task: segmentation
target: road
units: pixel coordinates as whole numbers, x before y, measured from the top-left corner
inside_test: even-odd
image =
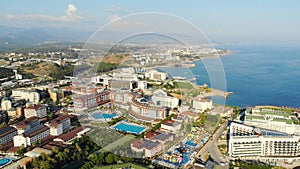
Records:
[[[197,157],[202,156],[208,153],[209,153],[212,159],[219,164],[220,162],[224,162],[224,159],[221,159],[220,156],[222,156],[222,155],[217,145],[217,141],[218,139],[222,134],[225,129],[226,129],[228,121],[225,121],[213,135],[210,139],[201,150],[197,153]],[[227,169],[230,167],[227,165],[225,166],[220,166],[220,169]]]

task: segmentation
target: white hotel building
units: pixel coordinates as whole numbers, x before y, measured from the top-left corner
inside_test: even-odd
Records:
[[[230,125],[229,151],[229,155],[234,159],[254,160],[258,160],[268,162],[275,162],[279,160],[290,162],[296,160],[300,160],[300,136],[290,135],[289,134],[276,131],[273,131],[257,128],[234,122],[233,121]]]
[[[34,116],[24,120],[24,121],[18,123],[13,125],[12,126],[17,129],[17,133],[19,134],[13,137],[13,142],[15,147],[19,147],[23,145],[25,147],[30,146],[34,143],[45,138],[49,136],[50,132],[50,128],[42,124],[40,124],[39,118]]]

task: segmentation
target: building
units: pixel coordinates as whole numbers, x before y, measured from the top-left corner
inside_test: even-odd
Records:
[[[134,73],[134,70],[130,71],[127,71],[113,72],[113,79],[124,81],[137,81],[138,79],[138,75]]]
[[[40,95],[36,90],[20,89],[13,89],[12,92],[12,97],[16,99],[16,100],[20,100],[24,99],[34,103],[38,103],[40,100]]]
[[[0,145],[3,145],[13,140],[13,137],[17,135],[17,131],[14,127],[8,126],[4,126],[0,128]]]
[[[30,105],[24,109],[24,112],[25,118],[29,118],[35,116],[42,118],[43,117],[47,116],[46,107],[42,105]]]
[[[193,109],[197,110],[201,112],[205,112],[207,110],[211,110],[213,106],[212,100],[205,99],[199,98],[201,99],[194,99],[192,103],[193,107]]]
[[[174,120],[167,120],[161,124],[161,130],[164,130],[174,132],[179,131],[181,128],[181,123]]]
[[[158,154],[162,151],[163,147],[162,143],[157,141],[145,140],[136,140],[131,143],[131,149],[137,152],[142,152],[144,153],[144,157],[152,157]]]
[[[96,107],[103,104],[107,103],[111,101],[110,96],[110,90],[104,90],[104,91],[86,95],[78,96],[73,99],[73,103],[74,107],[79,108],[91,108]]]
[[[32,117],[28,118],[23,121],[18,123],[14,125],[12,125],[16,130],[17,128],[17,135],[13,137],[13,142],[15,147],[19,147],[23,145],[25,147],[30,146],[34,143],[38,142],[38,141],[43,139],[49,136],[50,132],[50,128],[42,124],[40,124],[39,118],[35,116]]]
[[[168,96],[167,93],[161,90],[156,90],[153,94],[151,98],[152,102],[156,105],[158,106],[165,107],[173,108],[178,107],[179,103],[179,99],[178,99],[174,97]]]
[[[63,114],[56,118],[51,120],[50,122],[46,123],[46,127],[47,125],[50,129],[50,135],[55,136],[61,135],[62,134],[68,132],[71,126],[71,116],[66,114]]]
[[[65,144],[71,144],[71,141],[75,139],[80,137],[85,134],[92,129],[88,128],[85,128],[85,129],[81,126],[82,127],[77,127],[77,128],[70,131],[66,133],[59,135],[56,139],[55,137],[54,141],[59,142],[61,142]]]
[[[110,80],[113,78],[107,75],[102,75],[100,76],[96,76],[91,78],[91,82],[99,85],[106,86],[107,85],[108,87],[109,81]]]
[[[5,110],[6,111],[12,108],[12,102],[10,98],[6,97],[4,97],[1,101],[1,106],[2,110]]]
[[[262,106],[257,106],[253,108],[248,108],[245,113],[244,123],[248,125],[253,125],[262,128],[284,132],[290,134],[299,134],[300,136],[299,125],[294,124],[292,118],[290,114],[294,113],[290,110],[288,110],[281,108],[269,106],[266,107]]]
[[[64,91],[60,89],[49,89],[48,92],[51,99],[55,102],[59,101],[60,99],[64,98]]]
[[[122,80],[109,80],[108,85],[109,88],[112,89],[133,89],[137,88],[137,83],[136,81]]]
[[[289,162],[300,159],[300,141],[299,143],[300,136],[291,135],[286,133],[275,131],[268,130],[242,124],[237,123],[233,121],[230,125],[229,138],[229,155],[234,159],[257,160],[271,163],[275,163],[279,160],[286,161],[284,162]]]
[[[164,145],[168,142],[170,142],[174,141],[174,135],[169,133],[156,132],[152,132],[147,134],[146,133],[145,139],[154,141],[158,141],[162,143]]]
[[[138,88],[142,90],[146,90],[148,88],[148,84],[147,81],[138,81]]]
[[[166,117],[167,117],[168,111],[165,107],[158,106],[150,104],[150,102],[145,98],[140,98],[136,99],[136,97],[137,97],[135,93],[130,93],[131,97],[130,97],[131,99],[129,103],[130,104],[130,108],[129,111],[131,115],[139,119],[146,121],[151,121],[157,119],[162,119]]]
[[[168,78],[168,74],[164,72],[159,72],[156,70],[150,70],[152,71],[145,72],[145,78],[147,78],[151,80],[155,80],[164,81]]]

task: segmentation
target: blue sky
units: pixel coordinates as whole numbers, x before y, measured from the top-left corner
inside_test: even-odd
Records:
[[[0,5],[0,25],[4,25],[29,28],[42,27],[59,27],[93,31],[114,19],[130,14],[141,12],[162,12],[167,13],[181,17],[191,22],[201,29],[207,36],[215,41],[231,44],[287,44],[285,45],[293,44],[297,45],[300,44],[300,24],[299,20],[300,14],[300,1],[295,0],[283,1],[260,0],[236,1],[207,0],[203,1],[189,1],[163,0],[143,1],[139,0],[123,1],[81,0],[70,1],[54,0],[28,0],[24,1],[14,0],[10,0]]]

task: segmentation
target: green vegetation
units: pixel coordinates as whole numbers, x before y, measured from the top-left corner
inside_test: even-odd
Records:
[[[271,115],[284,116],[285,118],[289,117],[290,113],[291,112],[282,111],[270,112],[272,111],[268,111],[266,112],[261,112],[258,114],[265,115]]]
[[[200,113],[199,118],[196,122],[194,122],[193,126],[195,127],[199,127],[205,124],[205,123],[207,119],[207,117],[208,115],[204,113]]]
[[[235,162],[235,164],[230,164],[230,167],[228,168],[233,169],[234,167],[238,167],[248,169],[273,169],[271,168],[273,167],[262,164],[255,164],[251,162]]]
[[[150,132],[156,131],[156,130],[160,128],[162,123],[168,120],[171,120],[174,115],[175,114],[172,114],[170,115],[159,122],[153,126]]]
[[[96,72],[98,73],[107,72],[118,68],[119,64],[116,63],[102,62],[97,65],[97,69]]]
[[[289,119],[275,118],[274,117],[274,121],[281,122],[288,124],[292,124],[293,122],[293,120]]]
[[[104,128],[96,128],[91,132],[89,134],[90,138],[98,144],[98,146],[103,147],[104,147],[118,139],[123,137],[124,135],[119,132],[116,131],[116,130]]]
[[[246,115],[246,119],[251,120],[265,120],[263,116],[250,115]]]
[[[111,126],[115,124],[118,123],[118,122],[123,120],[127,118],[125,117],[117,117],[119,118],[115,118],[110,121],[106,122]]]
[[[221,119],[219,114],[217,115],[208,115],[206,120],[204,124],[204,129],[211,134],[214,132],[218,125],[220,121],[220,119]]]
[[[6,68],[0,67],[0,78],[6,78],[14,75],[14,74],[13,70]]]
[[[113,169],[126,168],[131,169],[129,168],[140,169],[147,169],[147,167],[142,167],[142,166],[131,163],[124,163],[124,164],[108,165],[109,166],[97,167],[92,168],[95,169]]]
[[[82,161],[87,160],[90,155],[91,154],[95,151],[99,149],[100,147],[93,142],[88,136],[84,136],[82,137],[77,139],[73,141],[72,145],[70,147],[66,148],[62,151],[59,151],[58,148],[54,147],[52,151],[52,155],[49,155],[42,153],[40,157],[36,158],[34,158],[31,162],[27,163],[26,168],[33,169],[33,168],[48,169],[61,168],[61,166],[71,163],[75,161]]]
[[[298,117],[293,117],[291,118],[293,122],[293,123],[299,125],[300,123],[300,121],[296,118]]]

